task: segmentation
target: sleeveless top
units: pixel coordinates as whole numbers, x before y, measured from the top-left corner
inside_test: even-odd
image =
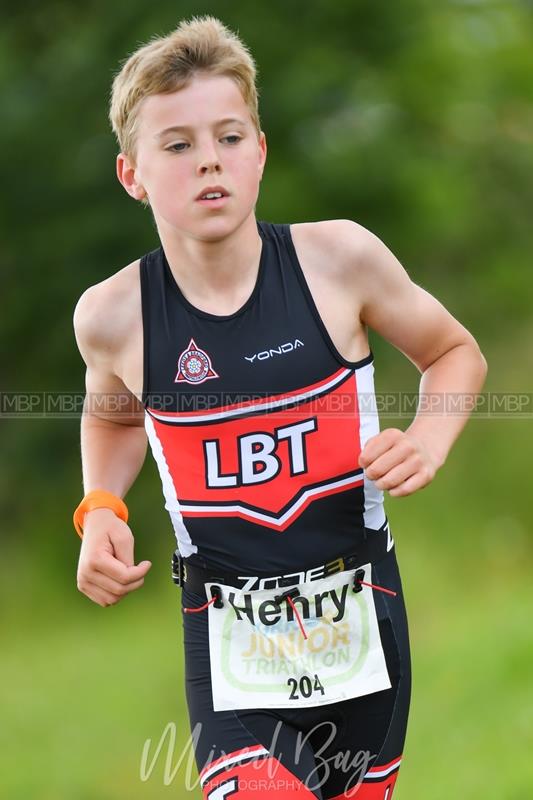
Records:
[[[252,294],[237,312],[220,316],[197,309],[183,295],[171,271],[162,246],[140,258],[144,354],[142,399],[145,411],[145,427],[162,482],[163,492],[181,555],[194,563],[255,574],[284,574],[297,567],[312,567],[352,552],[357,533],[364,528],[388,530],[390,550],[393,544],[383,504],[383,493],[364,474],[357,459],[367,439],[380,431],[374,393],[372,352],[359,361],[349,362],[338,353],[319,315],[292,242],[290,225],[256,221],[262,244],[258,274]]]

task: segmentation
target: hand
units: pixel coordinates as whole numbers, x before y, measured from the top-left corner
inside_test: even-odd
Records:
[[[129,526],[110,509],[100,508],[86,513],[84,520],[83,535],[77,574],[77,585],[79,590],[93,601],[104,607],[118,603],[124,595],[143,586],[144,577],[152,565],[150,561],[144,561],[134,566],[134,538]]]
[[[387,490],[391,496],[406,496],[428,485],[434,478],[437,467],[423,443],[410,433],[393,428],[389,428],[370,438],[366,443],[360,455],[359,464],[365,471],[368,478],[374,482],[378,489]]]

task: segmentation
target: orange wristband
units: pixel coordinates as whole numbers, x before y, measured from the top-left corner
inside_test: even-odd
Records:
[[[74,512],[73,519],[74,526],[80,538],[83,538],[83,528],[84,516],[86,512],[99,508],[109,508],[120,518],[126,523],[128,519],[128,508],[121,498],[106,490],[97,489],[88,493],[82,500]]]

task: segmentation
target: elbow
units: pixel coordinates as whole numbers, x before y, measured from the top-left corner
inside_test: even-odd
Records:
[[[479,351],[480,358],[481,360],[482,378],[481,385],[484,386],[488,372],[488,364],[486,359],[481,351]]]
[[[472,350],[474,359],[477,365],[477,370],[479,375],[480,385],[483,386],[488,373],[488,363],[476,340],[473,337],[470,343]]]
[[[480,370],[484,377],[486,377],[488,370],[488,364],[487,360],[481,350],[477,341],[472,337],[472,345],[474,349],[475,355],[478,361],[480,366]]]

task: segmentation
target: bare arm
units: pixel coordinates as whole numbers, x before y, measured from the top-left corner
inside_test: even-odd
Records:
[[[113,421],[89,412],[90,396],[91,389],[87,388],[87,395],[81,423],[81,449],[84,493],[100,488],[106,489],[119,497],[124,497],[138,476],[145,459],[147,447],[147,438],[144,428],[136,425]]]
[[[113,314],[106,314],[101,285],[87,290],[78,302],[74,315],[74,329],[79,350],[86,364],[86,395],[81,424],[81,450],[84,493],[97,489],[105,489],[123,498],[140,472],[146,455],[147,439],[143,424],[143,408],[113,370],[121,335],[120,330],[111,327]],[[109,509],[97,509],[85,514],[83,539],[78,570],[78,589],[101,605],[113,605],[125,594],[142,585],[146,573],[151,565],[148,561],[134,567],[134,540],[130,528]]]
[[[420,401],[416,416],[405,432],[390,428],[369,439],[361,453],[360,464],[380,489],[387,489],[393,497],[407,495],[427,485],[444,463],[449,452],[468,420],[469,413],[449,413],[451,406],[446,404],[453,395],[476,396],[483,386],[487,371],[487,363],[476,341],[466,328],[453,317],[437,299],[412,281],[399,261],[378,237],[366,230],[361,247],[360,225],[359,230],[359,255],[357,273],[357,285],[362,299],[360,321],[375,330],[404,354],[418,369],[422,375],[420,383]],[[423,400],[430,396],[440,403],[429,411]],[[347,220],[349,235],[355,237],[355,224]]]

